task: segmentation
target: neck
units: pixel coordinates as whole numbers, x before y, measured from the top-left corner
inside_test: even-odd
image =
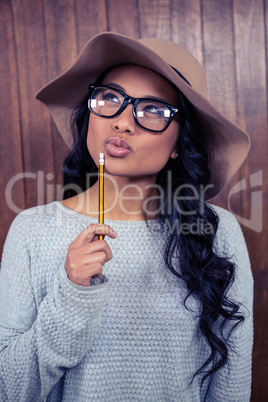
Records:
[[[145,215],[149,219],[155,219],[157,216],[157,198],[157,193],[156,176],[151,176],[139,178],[133,177],[116,177],[105,174],[104,185],[104,215],[106,219],[123,220],[141,220],[145,219]],[[98,216],[98,210],[99,184],[97,181],[91,188],[81,195],[79,197],[84,199],[81,205],[84,205],[83,212],[84,213],[91,216]]]

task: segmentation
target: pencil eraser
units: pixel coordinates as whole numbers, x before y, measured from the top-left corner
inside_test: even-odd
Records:
[[[100,164],[104,164],[104,153],[99,153],[99,162]]]

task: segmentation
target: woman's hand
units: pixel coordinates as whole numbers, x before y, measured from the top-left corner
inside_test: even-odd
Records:
[[[117,234],[110,226],[103,224],[90,224],[85,230],[81,232],[75,240],[69,246],[65,264],[65,269],[70,280],[75,284],[83,286],[90,286],[90,279],[95,276],[101,276],[103,264],[112,259],[112,253],[110,248],[105,240],[99,240],[97,236],[101,234],[109,236],[111,238],[116,238]]]

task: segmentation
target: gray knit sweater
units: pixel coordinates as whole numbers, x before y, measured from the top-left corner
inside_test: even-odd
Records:
[[[184,306],[184,299],[187,293],[186,286],[165,268],[162,251],[165,236],[158,221],[152,221],[155,231],[149,231],[144,221],[107,221],[118,234],[118,239],[107,239],[113,253],[113,259],[105,264],[102,277],[89,287],[76,286],[68,279],[64,266],[68,246],[86,226],[96,220],[68,209],[57,202],[27,210],[16,217],[10,229],[4,248],[0,278],[0,398],[1,402],[67,401],[72,402],[99,401],[107,402],[136,401],[156,402],[173,401],[185,402],[212,401],[246,402],[250,399],[252,335],[252,305],[253,281],[246,247],[239,225],[229,212],[215,206],[220,219],[215,248],[220,255],[229,256],[237,265],[236,279],[230,291],[230,297],[244,304],[241,308],[247,319],[231,336],[230,366],[220,370],[201,387],[201,379],[198,375],[191,384],[192,376],[208,357],[209,349],[198,328],[199,302],[192,295],[187,301],[188,310]]]

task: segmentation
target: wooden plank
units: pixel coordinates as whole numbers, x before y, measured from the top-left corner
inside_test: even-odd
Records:
[[[44,3],[44,19],[46,38],[47,61],[48,77],[49,79],[53,78],[62,72],[74,62],[79,52],[91,36],[105,30],[106,24],[105,1],[103,0],[96,2],[89,2],[85,0],[61,0],[57,2],[50,0]],[[51,127],[53,139],[54,171],[54,180],[56,187],[53,194],[58,200],[61,199],[61,194],[57,189],[63,184],[62,175],[62,167],[63,161],[68,154],[69,150],[59,133],[54,124],[52,122]]]
[[[87,41],[93,36],[101,32],[109,30],[108,25],[107,18],[106,1],[104,0],[93,1],[83,0],[75,0],[76,18],[76,31],[78,39],[78,50],[80,51]]]
[[[258,172],[262,172],[262,181],[263,201],[267,203],[267,193],[265,194],[267,187],[267,177],[264,173],[268,166],[267,159],[267,102],[265,38],[265,32],[263,8],[263,0],[257,0],[255,1],[247,0],[242,3],[238,1],[234,1],[234,23],[237,79],[238,121],[241,127],[242,126],[249,132],[252,143],[250,154],[244,168],[245,175],[250,177]],[[263,224],[263,230],[259,233],[254,232],[250,227],[245,229],[245,233],[250,249],[252,260],[254,270],[267,270],[267,257],[265,258],[267,246],[267,227]],[[252,215],[252,209],[261,211],[261,205],[253,205],[252,193],[259,188],[249,181],[247,191],[242,192],[243,209],[249,217]],[[262,222],[267,221],[267,206],[263,211]]]
[[[45,187],[42,179],[47,173],[53,171],[53,152],[50,125],[47,113],[40,103],[35,100],[34,97],[37,90],[44,82],[44,77],[47,78],[46,59],[46,50],[43,32],[43,10],[41,1],[26,0],[22,3],[18,0],[14,0],[12,4],[13,6],[15,34],[15,39],[17,51],[18,73],[21,110],[21,126],[23,142],[22,146],[24,161],[25,161],[24,168],[25,172],[36,176],[25,180],[26,192],[26,207],[37,205],[45,202]],[[37,170],[43,173],[37,176]]]
[[[249,219],[252,214],[253,210],[257,211],[263,226],[262,231],[258,233],[246,227],[244,231],[248,247],[255,279],[255,341],[253,359],[253,374],[252,401],[261,401],[267,399],[268,391],[267,385],[268,349],[268,324],[267,319],[268,315],[267,302],[268,275],[267,268],[267,234],[267,218],[268,180],[266,174],[268,165],[267,159],[267,57],[265,42],[267,45],[267,32],[265,32],[265,23],[263,9],[265,3],[261,0],[252,1],[246,0],[242,3],[236,0],[234,4],[234,23],[237,81],[238,122],[249,132],[252,142],[252,147],[244,170],[250,179],[254,173],[262,172],[262,185],[256,186],[248,181],[248,191],[242,192],[243,211],[247,213]],[[260,202],[254,202],[253,195],[258,189],[262,192],[263,209]]]
[[[266,72],[265,33],[263,9],[263,0],[245,0],[242,5],[241,2],[236,0],[234,3],[234,20],[235,40],[238,96],[238,119],[239,125],[243,127],[250,133],[252,141],[252,151],[250,155],[250,160],[255,161],[267,154],[267,125]]]
[[[202,38],[201,10],[200,0],[170,0],[171,8],[171,28],[172,32],[171,39],[172,40],[180,44],[188,50],[192,54],[196,57],[199,62],[203,65]]]
[[[215,106],[218,110],[232,121],[237,122],[236,101],[236,88],[233,29],[233,15],[232,0],[228,0],[223,2],[216,2],[212,0],[201,0],[202,29],[203,33],[203,58],[208,84],[208,98]],[[211,201],[212,203],[228,209],[228,194],[233,185],[237,183],[240,179],[240,175],[236,174],[233,179],[225,190]],[[240,195],[233,199],[233,208],[240,214],[242,214],[241,197]]]
[[[24,189],[24,182],[23,178],[18,179],[10,189],[8,193],[9,198],[5,198],[5,192],[8,184],[11,184],[11,180],[23,170],[23,165],[21,145],[20,130],[19,91],[18,84],[16,54],[16,47],[14,39],[12,11],[10,2],[0,2],[0,51],[1,55],[0,72],[1,79],[0,83],[1,87],[0,114],[1,129],[0,142],[0,180],[1,194],[0,211],[1,219],[0,242],[0,256],[2,253],[2,248],[9,227],[17,212],[25,208]]]
[[[129,1],[121,0],[107,0],[107,6],[108,26],[110,31],[124,34],[130,36],[134,38],[138,38],[140,36],[138,15],[137,2],[136,0],[127,0]]]
[[[268,293],[267,289],[268,277],[268,272],[261,271],[263,272],[255,272],[254,278],[255,282],[255,307],[254,311],[255,329],[254,338],[253,361],[253,381],[251,402],[258,402],[267,401],[268,391],[268,384],[267,380],[268,376]]]
[[[78,52],[77,45],[76,23],[75,16],[75,9],[74,0],[59,0],[56,2],[49,0],[44,3],[44,24],[46,49],[47,65],[47,75],[48,81],[61,73],[71,65],[76,58]]]
[[[140,24],[140,33],[141,37],[157,37],[167,39],[171,39],[171,25],[170,4],[170,0],[163,0],[159,1],[155,0],[138,0],[138,4]]]
[[[79,52],[88,40],[94,35],[102,31],[106,30],[106,20],[105,1],[91,2],[84,0],[61,0],[57,2],[50,0],[44,3],[44,18],[46,38],[47,56],[47,66],[49,80],[62,72],[74,62]],[[54,180],[57,188],[62,185],[62,167],[63,161],[69,152],[68,148],[58,132],[53,122],[51,127],[53,138],[54,164]],[[61,199],[61,195],[57,190],[54,195],[57,199]]]
[[[44,3],[44,27],[45,35],[46,57],[47,78],[44,80],[43,84],[60,74],[74,62],[78,53],[78,41],[76,19],[76,9],[74,0],[60,0],[56,2],[49,0]],[[46,175],[46,185],[51,187],[55,183],[53,191],[47,192],[47,202],[53,201],[53,198],[62,199],[62,194],[58,191],[56,194],[56,189],[62,186],[63,181],[62,172],[62,165],[65,158],[70,151],[64,140],[61,136],[53,122],[51,121],[52,144],[53,150],[53,158],[54,164],[50,174]]]
[[[232,16],[232,0],[227,0],[223,2],[216,2],[213,0],[207,0],[202,2],[203,31],[204,49],[204,64],[208,81],[208,97],[212,102],[223,114],[227,116],[233,121],[237,120],[235,103],[236,99],[235,74],[233,31],[232,27],[233,23]]]

